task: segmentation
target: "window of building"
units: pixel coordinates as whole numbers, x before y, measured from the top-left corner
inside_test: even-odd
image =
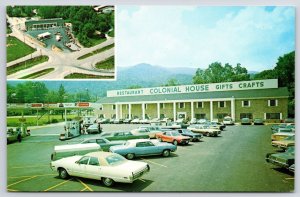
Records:
[[[202,102],[197,102],[197,108],[203,108],[204,107],[204,103]]]
[[[280,114],[281,113],[266,113],[266,119],[281,119]]]
[[[252,113],[240,113],[240,119],[245,118],[253,119],[253,117]]]
[[[219,101],[218,103],[218,107],[221,108],[225,108],[226,106],[226,102],[224,101]]]
[[[160,103],[160,107],[161,109],[165,109],[165,103]]]
[[[181,108],[179,109],[185,108],[185,103],[181,102],[182,103],[178,103],[178,108]]]
[[[195,118],[198,119],[205,119],[206,118],[206,114],[204,113],[200,113],[202,114],[195,114]]]
[[[250,107],[250,101],[249,100],[246,100],[242,101],[242,107]]]
[[[116,105],[112,105],[112,110],[115,110],[116,109]]]
[[[278,106],[278,100],[272,99],[270,100],[268,100],[268,106]]]
[[[217,113],[216,116],[217,114],[217,119],[224,119],[224,117],[228,116],[228,113]]]

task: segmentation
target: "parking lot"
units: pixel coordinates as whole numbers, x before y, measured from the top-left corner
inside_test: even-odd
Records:
[[[9,144],[7,147],[7,191],[43,191],[47,192],[60,191],[105,191],[109,192],[114,191],[118,192],[130,191],[134,192],[143,191],[182,191],[221,192],[257,191],[260,192],[290,192],[294,190],[294,175],[287,171],[276,167],[266,162],[265,157],[266,153],[278,151],[277,149],[271,146],[271,131],[270,126],[239,125],[233,126],[227,126],[219,137],[204,137],[201,142],[192,142],[188,145],[184,146],[179,145],[176,152],[172,153],[170,157],[165,158],[160,156],[156,156],[137,158],[136,160],[147,162],[150,166],[150,172],[132,184],[127,184],[117,183],[110,188],[104,186],[100,181],[78,178],[73,177],[67,180],[60,179],[57,172],[50,170],[50,157],[54,146],[69,143],[74,143],[82,138],[97,136],[95,135],[84,135],[69,141],[58,141],[58,134],[63,131],[63,125],[56,125],[56,126],[34,129],[31,132],[33,136],[27,137],[20,143]],[[104,131],[108,132],[116,130],[129,130],[138,127],[138,125],[122,125],[102,125]]]

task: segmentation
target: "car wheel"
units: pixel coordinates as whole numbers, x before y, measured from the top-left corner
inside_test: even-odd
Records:
[[[104,178],[106,177],[102,178],[102,181],[105,186],[109,187],[113,185],[114,183],[114,181],[110,178]]]
[[[164,150],[162,154],[165,158],[166,157],[170,156],[170,151],[168,150]]]
[[[134,154],[130,153],[126,155],[126,157],[128,160],[132,160],[134,158]]]
[[[59,170],[59,174],[60,178],[65,179],[69,177],[69,175],[67,171],[63,168],[60,168]]]
[[[175,145],[179,144],[178,143],[177,140],[174,140],[173,143]]]

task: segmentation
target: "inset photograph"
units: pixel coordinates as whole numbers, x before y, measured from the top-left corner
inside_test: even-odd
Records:
[[[7,57],[7,79],[45,79],[49,80],[74,79],[115,79],[114,52],[114,6],[110,5],[100,5],[98,6],[7,6],[7,11],[6,15],[7,23],[6,39]]]

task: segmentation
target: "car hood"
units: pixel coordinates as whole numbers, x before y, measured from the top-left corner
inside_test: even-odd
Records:
[[[291,154],[283,153],[276,153],[271,155],[273,156],[271,157],[279,158],[283,160],[293,159],[295,156]]]
[[[110,150],[113,152],[117,150],[124,149],[128,148],[128,146],[122,145],[116,145],[111,147],[110,146]]]
[[[112,145],[121,145],[125,143],[126,141],[121,140],[117,140],[115,141],[111,141],[107,144]]]
[[[178,139],[182,140],[186,139],[190,139],[190,137],[184,136],[172,136],[176,139]]]
[[[281,145],[287,145],[292,143],[296,143],[295,142],[294,140],[283,140],[279,141],[275,141],[271,142],[274,144]]]

